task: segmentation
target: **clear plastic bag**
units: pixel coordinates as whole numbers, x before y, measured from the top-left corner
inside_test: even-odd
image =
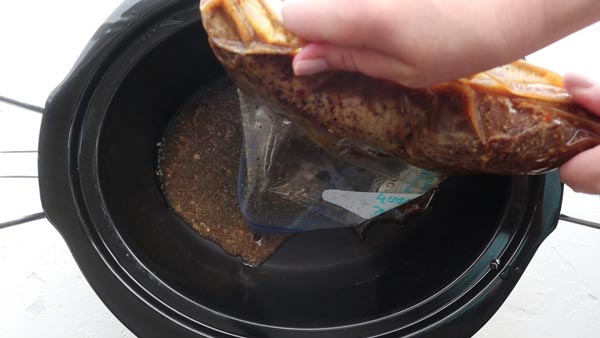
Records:
[[[275,111],[273,107],[239,92],[244,132],[244,144],[240,169],[238,197],[242,212],[257,233],[267,233],[295,232],[329,228],[356,226],[390,211],[428,192],[443,180],[443,175],[411,166],[398,159],[390,158],[365,147],[342,139],[334,146],[324,149],[309,140],[303,130]]]

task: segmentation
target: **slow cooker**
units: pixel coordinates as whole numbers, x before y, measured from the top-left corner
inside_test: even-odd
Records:
[[[39,143],[39,181],[44,213],[64,238],[85,277],[103,302],[130,330],[141,337],[470,337],[485,324],[508,296],[541,243],[555,228],[560,214],[562,186],[556,173],[533,176],[457,176],[443,183],[429,211],[403,225],[382,223],[370,229],[364,242],[359,241],[351,228],[307,232],[294,236],[270,259],[258,268],[246,266],[237,258],[226,255],[217,245],[200,237],[168,207],[157,176],[158,144],[181,106],[199,91],[226,76],[211,52],[200,19],[198,1],[182,0],[125,1],[98,30],[63,83],[51,95],[44,110]]]

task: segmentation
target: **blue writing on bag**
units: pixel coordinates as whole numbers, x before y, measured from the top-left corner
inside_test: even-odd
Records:
[[[400,205],[410,200],[411,199],[406,198],[390,196],[387,196],[383,193],[379,193],[376,198],[376,199],[380,204],[384,205],[388,203],[393,204]]]
[[[375,210],[374,215],[377,216],[378,216],[386,212],[386,209],[384,209],[377,205],[374,206]]]

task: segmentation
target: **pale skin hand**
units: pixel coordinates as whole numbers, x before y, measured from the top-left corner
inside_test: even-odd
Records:
[[[518,59],[600,19],[600,1],[595,0],[359,0],[286,0],[283,7],[284,25],[293,32],[310,43],[294,58],[293,66],[297,75],[308,75],[330,69],[360,72],[373,77],[388,79],[410,87],[422,87],[489,69]]]
[[[391,80],[410,87],[423,87],[469,75],[511,62],[535,51],[563,37],[600,20],[600,0],[350,0],[286,0],[283,9],[284,25],[309,43],[295,57],[292,65],[297,76],[308,75],[330,70],[359,72],[369,76]],[[561,179],[576,191],[600,195],[600,145],[578,155],[560,168]],[[564,81],[574,100],[592,112],[600,115],[600,86],[577,75],[567,75]]]
[[[561,180],[576,191],[591,194],[600,194],[600,146],[595,147],[577,155],[559,169]],[[592,112],[600,116],[600,84],[595,83],[579,75],[571,74],[565,75],[565,86],[571,93],[575,101]]]

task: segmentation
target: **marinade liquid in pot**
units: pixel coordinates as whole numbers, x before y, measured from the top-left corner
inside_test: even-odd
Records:
[[[159,158],[159,169],[163,191],[169,204],[180,217],[203,237],[217,243],[230,255],[238,256],[249,265],[259,265],[271,256],[288,237],[282,236],[263,236],[259,238],[253,234],[241,213],[237,199],[237,182],[243,135],[239,103],[236,88],[231,82],[223,80],[202,91],[186,104],[171,124],[163,140]]]
[[[220,245],[227,254],[240,257],[245,263],[254,266],[259,265],[273,255],[289,236],[279,235],[266,235],[258,238],[253,232],[240,211],[237,188],[243,133],[239,101],[236,87],[229,80],[221,80],[200,92],[185,105],[172,122],[164,137],[159,156],[159,172],[163,191],[169,204],[179,217],[192,227],[203,237]],[[362,241],[366,229],[372,224],[391,222],[398,224],[405,223],[409,217],[426,210],[434,195],[434,190],[422,196],[389,212],[356,227],[357,234]],[[265,199],[263,203],[275,203],[274,212],[286,212],[282,208],[285,204]]]

